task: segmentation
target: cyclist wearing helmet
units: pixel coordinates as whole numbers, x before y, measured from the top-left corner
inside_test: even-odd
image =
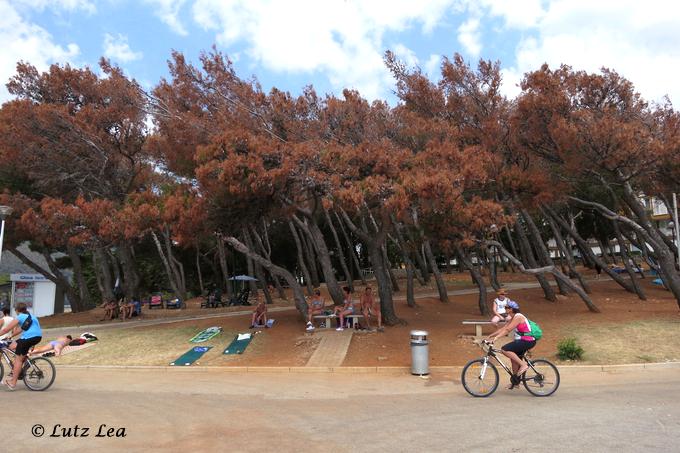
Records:
[[[528,370],[528,364],[522,360],[525,353],[536,345],[536,338],[525,334],[531,332],[531,328],[528,324],[527,319],[520,311],[519,305],[513,301],[509,301],[507,305],[508,315],[506,325],[489,335],[487,339],[494,342],[498,337],[508,334],[511,330],[515,329],[515,340],[504,345],[501,349],[502,354],[510,359],[513,372],[518,377]],[[511,389],[516,385],[514,379],[508,388]]]

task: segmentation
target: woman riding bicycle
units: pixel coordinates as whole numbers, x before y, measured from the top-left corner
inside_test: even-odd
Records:
[[[487,340],[493,342],[499,337],[508,334],[511,330],[515,329],[515,340],[504,345],[501,350],[502,354],[510,359],[513,372],[518,377],[528,370],[528,364],[522,360],[525,353],[536,345],[536,339],[532,336],[524,334],[531,332],[531,328],[528,324],[527,319],[520,311],[519,305],[513,301],[509,301],[506,307],[509,311],[505,326],[502,327],[488,336]],[[516,385],[514,379],[508,387],[510,389],[514,388]]]
[[[18,379],[21,373],[22,366],[31,347],[37,345],[42,340],[42,333],[38,318],[29,313],[25,303],[18,303],[15,308],[18,316],[4,328],[0,330],[0,335],[12,331],[14,335],[21,333],[21,337],[10,345],[10,349],[14,351],[16,355],[11,377],[8,376],[2,383],[11,390],[14,390]]]

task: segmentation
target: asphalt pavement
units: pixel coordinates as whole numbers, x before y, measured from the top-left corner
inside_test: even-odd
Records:
[[[542,452],[577,451],[600,452],[677,451],[680,441],[680,366],[615,367],[604,373],[600,368],[562,368],[562,385],[551,398],[535,398],[522,388],[510,391],[501,388],[489,398],[472,398],[464,392],[457,372],[434,372],[428,380],[403,373],[371,373],[241,372],[199,369],[93,369],[59,368],[55,385],[44,393],[27,391],[21,383],[15,392],[0,390],[0,403],[6,416],[2,437],[2,452],[156,451],[287,451],[446,452],[457,451]]]

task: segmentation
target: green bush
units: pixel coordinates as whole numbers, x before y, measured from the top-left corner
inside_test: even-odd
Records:
[[[584,352],[583,348],[578,345],[575,338],[567,338],[558,342],[557,347],[557,355],[559,359],[564,360],[581,360],[583,356]]]

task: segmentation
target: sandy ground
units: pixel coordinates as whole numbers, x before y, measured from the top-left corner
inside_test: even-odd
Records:
[[[649,348],[660,349],[621,330],[623,325],[635,331],[634,322],[647,320],[663,321],[668,328],[680,327],[679,308],[668,292],[652,285],[648,278],[642,282],[648,296],[648,301],[641,301],[609,281],[592,282],[593,298],[601,310],[600,314],[591,314],[577,297],[570,296],[553,303],[544,300],[540,289],[517,290],[510,294],[511,298],[519,302],[524,312],[543,327],[544,337],[535,348],[534,355],[555,358],[557,341],[570,335],[585,339],[596,330],[600,332],[586,349],[586,363],[617,363],[679,360],[680,336],[668,336],[666,331],[650,332],[658,337],[668,337],[667,351],[657,355],[650,353]],[[244,355],[226,356],[220,354],[236,333],[248,331],[249,317],[243,316],[196,320],[132,329],[90,329],[100,336],[100,346],[57,359],[59,364],[84,364],[165,365],[189,348],[188,339],[203,328],[221,325],[226,331],[211,343],[215,348],[204,356],[200,365],[235,366],[303,366],[314,351],[318,338],[304,331],[304,322],[294,309],[270,314],[277,320],[273,329],[261,329]],[[451,297],[451,302],[445,305],[434,298],[419,298],[417,308],[409,308],[402,299],[395,302],[397,313],[407,324],[387,328],[384,333],[354,333],[343,366],[410,366],[409,339],[411,329],[423,329],[429,331],[430,349],[430,364],[435,365],[462,365],[479,354],[479,350],[466,336],[474,333],[474,327],[461,325],[462,319],[480,319],[475,293]],[[588,354],[601,346],[607,347],[608,336],[616,340],[606,355]],[[618,355],[617,351],[632,347],[641,348],[634,354]],[[112,350],[106,351],[105,344],[111,345]],[[135,341],[144,346],[137,347]]]
[[[585,451],[600,452],[675,451],[680,440],[680,407],[672,396],[680,391],[680,367],[657,367],[650,369],[624,369],[607,373],[585,369],[563,369],[562,387],[550,398],[533,398],[523,389],[498,391],[486,400],[469,397],[461,387],[457,372],[436,374],[427,380],[404,374],[369,375],[343,374],[246,373],[184,370],[59,370],[56,384],[45,393],[30,392],[22,388],[14,392],[0,391],[3,407],[14,409],[16,415],[3,432],[2,452],[160,451],[264,451],[291,452],[306,451],[427,452],[475,451]],[[96,438],[97,433],[114,436]]]

